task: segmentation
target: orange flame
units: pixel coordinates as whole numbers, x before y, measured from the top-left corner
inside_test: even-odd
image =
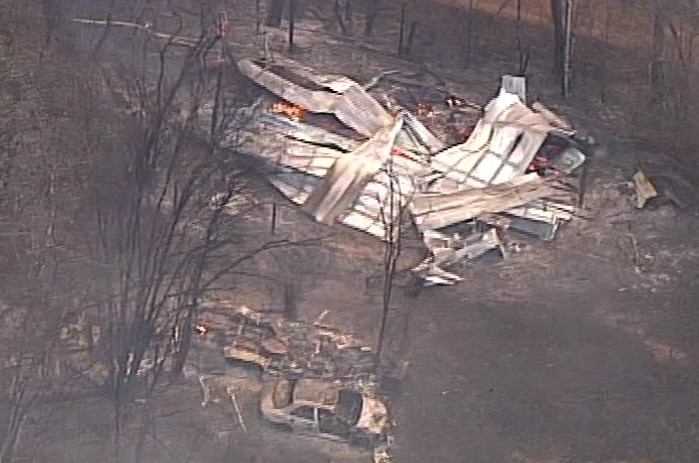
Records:
[[[271,110],[274,112],[286,115],[288,117],[293,120],[298,121],[304,119],[307,111],[303,108],[299,106],[290,103],[284,102],[277,102],[272,105]]]

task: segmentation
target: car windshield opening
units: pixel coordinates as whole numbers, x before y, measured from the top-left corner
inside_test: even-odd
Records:
[[[339,394],[337,406],[337,415],[350,424],[355,425],[359,420],[361,414],[363,399],[360,393],[353,391],[344,389],[339,391]]]

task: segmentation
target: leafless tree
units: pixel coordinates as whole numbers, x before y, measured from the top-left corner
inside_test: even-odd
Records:
[[[407,222],[406,218],[408,213],[406,206],[407,200],[399,182],[395,176],[392,158],[385,164],[385,172],[388,177],[388,190],[383,205],[381,213],[385,231],[383,259],[381,313],[376,351],[375,372],[381,372],[383,365],[383,356],[391,311],[397,273],[397,266],[403,250],[403,239]]]
[[[227,213],[229,203],[245,193],[247,178],[244,171],[228,162],[220,145],[231,99],[224,85],[225,75],[222,66],[211,76],[204,68],[214,50],[219,51],[221,35],[213,21],[195,39],[155,34],[149,29],[143,32],[143,53],[135,65],[122,66],[117,75],[105,71],[102,86],[111,93],[122,123],[115,128],[120,150],[96,165],[92,172],[92,197],[84,204],[91,215],[84,235],[91,248],[92,276],[87,287],[102,333],[102,361],[108,368],[107,385],[113,399],[116,461],[124,458],[121,442],[125,405],[138,396],[149,404],[165,372],[176,378],[185,366],[201,301],[205,294],[234,269],[264,251],[286,246],[290,240],[246,240],[236,218]],[[147,428],[152,420],[148,405],[140,417],[141,427]],[[140,458],[144,443],[142,439],[136,442],[133,458]],[[206,128],[199,114],[209,111],[211,123]]]

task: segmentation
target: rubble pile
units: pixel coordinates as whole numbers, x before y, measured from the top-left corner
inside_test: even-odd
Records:
[[[482,108],[451,94],[441,101],[416,102],[410,91],[400,91],[415,82],[388,72],[364,86],[344,76],[322,74],[288,59],[269,61],[242,59],[235,64],[255,89],[252,105],[231,110],[225,117],[225,143],[233,151],[258,160],[268,181],[285,196],[320,223],[348,225],[386,241],[398,241],[407,224],[418,230],[430,255],[412,271],[427,285],[455,283],[462,278],[453,272],[459,263],[475,258],[492,249],[507,250],[504,230],[512,230],[544,240],[554,239],[560,226],[575,216],[588,143],[572,126],[540,103],[527,104],[523,77],[504,76],[498,95]],[[212,118],[211,110],[203,107],[201,121],[208,127]],[[319,364],[305,369],[333,370]]]
[[[362,389],[372,382],[374,352],[353,336],[332,328],[310,323],[285,321],[280,315],[256,312],[244,307],[228,312],[203,312],[200,320],[201,332],[205,333],[201,342],[210,342],[223,348],[225,357],[231,362],[257,365],[269,374],[291,378],[315,378],[340,381],[348,385],[354,384]]]

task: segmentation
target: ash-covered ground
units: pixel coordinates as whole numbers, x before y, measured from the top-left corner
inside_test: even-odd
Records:
[[[574,463],[682,463],[699,461],[697,374],[699,318],[695,301],[699,291],[693,277],[699,252],[699,225],[691,213],[654,200],[643,210],[634,209],[629,182],[639,160],[658,163],[667,153],[613,138],[603,123],[590,114],[583,116],[586,132],[598,134],[607,155],[591,159],[583,216],[570,222],[552,243],[511,236],[522,250],[503,260],[476,261],[460,270],[465,280],[454,287],[427,288],[413,299],[397,289],[389,322],[387,351],[411,362],[404,383],[388,397],[395,419],[395,461],[399,463],[449,462]],[[189,381],[162,394],[155,409],[149,461],[218,462],[367,462],[368,456],[338,445],[286,434],[269,427],[257,416],[257,379],[249,374],[230,370],[239,379],[234,383],[246,431],[226,400],[202,408],[199,384]],[[327,309],[326,322],[358,334],[369,342],[376,339],[381,307],[380,288],[366,287],[366,279],[381,273],[381,244],[354,232],[338,231],[326,247],[306,249],[296,271],[311,274],[303,279],[298,316],[311,321]],[[423,64],[395,57],[388,48],[395,37],[395,15],[387,17],[370,50],[323,30],[311,14],[298,20],[296,59],[311,66],[368,80],[387,69],[424,70]],[[59,408],[46,417],[48,432],[36,448],[36,461],[98,461],[109,446],[109,425],[102,401],[81,401]],[[493,95],[500,75],[508,71],[497,64],[457,72],[444,67],[452,91],[481,104]],[[263,41],[254,31],[254,5],[231,5],[231,37],[240,52],[254,52]],[[276,308],[279,295],[250,277],[228,296],[230,300],[262,309]],[[301,232],[318,233],[318,226],[302,216],[288,213],[284,223]],[[576,109],[556,102],[575,125]],[[263,227],[265,222],[253,221],[251,226]],[[229,369],[223,362],[215,368]]]

